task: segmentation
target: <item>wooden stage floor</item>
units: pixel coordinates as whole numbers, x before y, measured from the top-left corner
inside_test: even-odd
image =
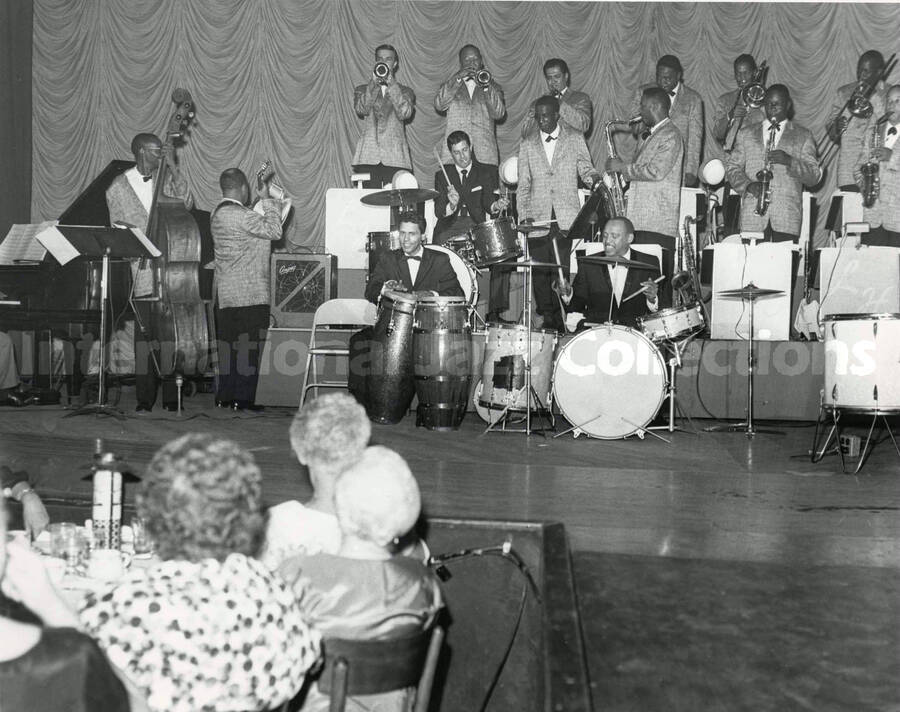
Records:
[[[810,464],[811,424],[781,424],[782,435],[759,434],[753,441],[738,433],[673,433],[671,445],[652,438],[607,441],[567,436],[555,439],[509,433],[482,434],[484,424],[471,412],[458,432],[440,433],[415,428],[412,416],[395,426],[373,426],[373,442],[394,448],[406,457],[419,480],[427,514],[444,517],[564,522],[573,552],[587,654],[597,710],[798,709],[900,709],[900,691],[892,669],[900,654],[900,460],[889,440],[878,445],[860,475],[842,475],[836,455]],[[49,498],[88,499],[90,486],[83,480],[97,436],[140,471],[160,444],[188,430],[209,431],[230,437],[252,449],[265,475],[264,490],[270,504],[311,494],[306,474],[292,458],[287,435],[292,411],[273,408],[259,414],[235,414],[213,408],[210,394],[190,398],[183,418],[158,409],[148,416],[133,417],[133,395],[126,388],[122,405],[130,417],[123,421],[93,417],[64,418],[60,408],[0,409],[0,461],[31,473],[39,489]]]

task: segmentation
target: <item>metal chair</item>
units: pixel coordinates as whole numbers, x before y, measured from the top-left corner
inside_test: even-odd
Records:
[[[314,315],[307,356],[306,365],[299,406],[303,406],[307,392],[314,388],[318,397],[318,388],[346,388],[347,381],[318,381],[317,357],[349,357],[349,349],[344,346],[319,346],[321,330],[332,336],[337,333],[352,333],[364,327],[375,325],[376,313],[375,305],[364,299],[339,299],[328,300],[318,307]]]
[[[400,638],[385,640],[349,640],[330,638],[323,639],[324,665],[318,683],[319,691],[330,696],[329,712],[344,712],[347,697],[390,692],[412,687],[416,688],[416,697],[413,712],[427,712],[437,664],[445,633],[441,626],[435,625],[425,630]]]

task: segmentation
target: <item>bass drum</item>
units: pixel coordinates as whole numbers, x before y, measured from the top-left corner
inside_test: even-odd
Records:
[[[442,246],[430,244],[425,248],[446,254],[450,260],[452,266],[462,289],[463,289],[465,298],[468,305],[474,307],[478,300],[479,291],[477,281],[477,272],[473,266],[462,259],[462,257],[452,250]]]
[[[831,314],[824,319],[825,351],[825,385],[822,405],[833,408],[872,413],[900,413],[900,325],[900,314]]]
[[[582,433],[598,439],[620,439],[638,433],[642,436],[644,428],[656,415],[665,397],[666,385],[665,363],[659,349],[648,337],[636,330],[621,325],[603,325],[578,334],[561,349],[554,367],[554,399],[561,413],[574,428],[575,437]]]

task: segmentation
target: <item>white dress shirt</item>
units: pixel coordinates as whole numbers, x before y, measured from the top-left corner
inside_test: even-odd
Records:
[[[883,146],[892,150],[900,134],[900,123],[895,124],[888,124],[885,129],[884,141]],[[894,133],[890,134],[891,129],[894,129]]]
[[[421,244],[417,252],[410,255],[403,254],[409,269],[412,284],[414,287],[421,262],[421,260],[408,259],[408,257],[417,257],[422,258],[424,253],[424,249]]]
[[[152,201],[153,191],[155,180],[144,181],[144,177],[141,175],[136,166],[126,170],[125,175],[136,195],[147,212],[149,213]]]
[[[773,122],[767,119],[762,122],[762,137],[764,146],[768,146],[770,128]],[[776,132],[773,143],[773,150],[777,147],[784,132],[787,119],[783,119],[780,123],[779,127]]]
[[[466,86],[470,99],[473,97],[476,86],[476,82],[474,78],[469,77],[463,81]]]
[[[560,128],[558,124],[552,133],[548,134],[541,131],[539,133],[548,163],[552,164],[553,157],[560,133]],[[548,136],[553,138],[554,140],[547,141]]]

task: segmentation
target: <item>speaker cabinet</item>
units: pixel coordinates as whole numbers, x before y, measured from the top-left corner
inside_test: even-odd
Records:
[[[272,326],[282,328],[307,328],[311,327],[316,309],[324,302],[337,297],[337,258],[330,254],[309,254],[273,253],[271,257],[270,272],[270,297]]]

